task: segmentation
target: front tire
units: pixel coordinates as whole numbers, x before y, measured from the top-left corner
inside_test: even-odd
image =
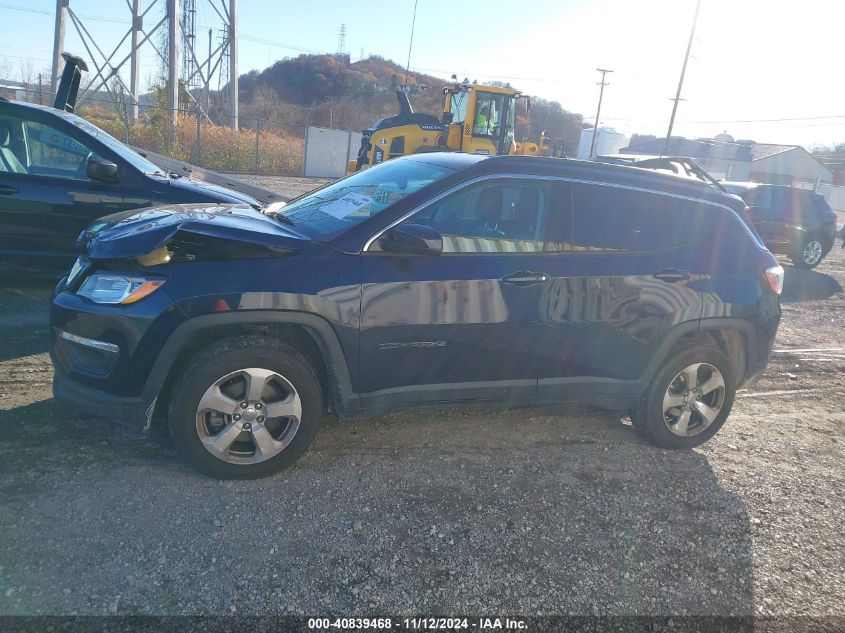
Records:
[[[717,349],[705,346],[697,346],[671,356],[662,369],[658,371],[637,409],[631,416],[634,427],[640,436],[656,446],[668,449],[691,449],[704,443],[715,435],[725,422],[732,408],[736,391],[736,378],[732,363],[726,355]]]
[[[173,390],[169,414],[171,435],[177,447],[191,464],[205,474],[222,479],[255,479],[275,474],[295,462],[310,445],[319,427],[323,410],[322,393],[319,381],[310,362],[294,348],[276,339],[261,337],[243,337],[218,341],[199,353],[192,361]]]

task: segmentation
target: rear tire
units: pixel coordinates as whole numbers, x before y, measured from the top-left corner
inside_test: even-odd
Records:
[[[829,249],[825,249],[825,245],[819,237],[814,235],[808,235],[798,245],[790,258],[793,263],[796,267],[807,269],[815,268],[822,260]]]
[[[254,479],[272,475],[293,464],[310,445],[320,425],[323,409],[322,392],[319,381],[310,362],[294,348],[276,339],[261,337],[242,337],[217,341],[194,357],[174,388],[169,407],[170,432],[176,446],[189,462],[202,473],[221,479]]]
[[[656,446],[667,449],[689,449],[699,446],[714,436],[725,422],[732,408],[736,391],[736,380],[733,365],[728,357],[715,347],[697,346],[672,355],[655,376],[636,410],[632,412],[631,419],[635,429],[641,437]]]

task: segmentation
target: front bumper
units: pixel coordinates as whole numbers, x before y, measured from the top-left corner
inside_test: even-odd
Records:
[[[140,438],[146,437],[149,433],[156,399],[148,401],[141,397],[119,397],[75,382],[63,374],[54,363],[53,395],[57,398],[72,403],[75,407],[92,416],[104,419],[120,429],[123,433],[131,437]]]

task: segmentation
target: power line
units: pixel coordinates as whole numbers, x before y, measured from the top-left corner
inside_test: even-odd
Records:
[[[37,9],[29,7],[24,7],[0,3],[0,8],[20,11],[29,13],[47,15],[51,16],[55,14],[55,10]],[[126,21],[118,18],[109,18],[107,17],[76,14],[80,17],[90,20],[122,24],[126,24]]]
[[[242,33],[239,34],[240,39],[262,44],[293,50],[300,52],[315,54],[326,54],[325,51],[318,50],[295,45],[283,42],[268,39]]]
[[[829,116],[820,116],[798,117],[784,118],[762,119],[731,120],[713,121],[691,121],[688,123],[705,124],[739,123],[759,123],[782,122],[816,120],[835,119],[845,119],[845,115],[831,115]]]

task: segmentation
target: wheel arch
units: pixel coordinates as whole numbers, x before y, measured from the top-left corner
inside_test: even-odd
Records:
[[[326,320],[313,314],[285,311],[263,311],[231,312],[205,315],[192,318],[178,326],[167,340],[153,366],[144,387],[144,396],[147,401],[155,403],[156,413],[167,409],[173,378],[189,361],[199,351],[218,340],[232,336],[253,334],[268,335],[290,343],[313,362],[324,391],[325,400],[336,410],[357,408],[357,395],[353,392],[350,374],[346,358],[339,340],[334,330]]]
[[[647,367],[643,379],[645,384],[650,384],[655,375],[664,362],[676,351],[694,344],[703,344],[715,347],[726,354],[733,363],[738,386],[742,384],[752,372],[750,362],[757,357],[757,340],[754,326],[746,320],[727,317],[717,317],[679,325],[671,330],[663,341]]]

